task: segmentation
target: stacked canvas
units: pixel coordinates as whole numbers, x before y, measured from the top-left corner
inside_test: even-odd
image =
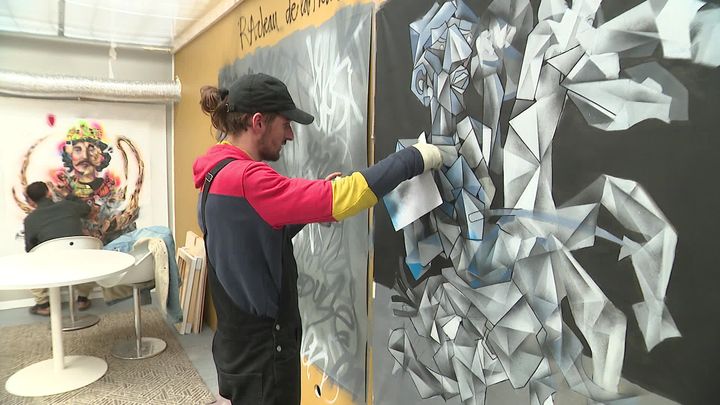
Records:
[[[177,260],[181,283],[179,293],[179,297],[183,315],[183,320],[175,325],[180,334],[193,333],[199,333],[202,328],[207,274],[204,244],[203,239],[189,230],[186,235],[186,239],[185,246],[179,248],[176,256]]]

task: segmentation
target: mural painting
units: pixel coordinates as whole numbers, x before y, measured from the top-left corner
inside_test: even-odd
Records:
[[[522,0],[415,2],[396,0],[385,3],[378,12],[376,160],[419,136],[441,148],[445,167],[434,176],[442,204],[394,234],[388,215],[379,209],[376,233],[373,356],[374,402],[379,403],[525,403],[534,404],[638,401],[642,403],[710,403],[719,361],[713,346],[720,334],[712,313],[719,303],[704,283],[720,281],[708,270],[715,265],[708,243],[693,243],[712,237],[715,228],[698,221],[700,214],[713,225],[720,225],[720,215],[692,211],[692,201],[720,202],[720,197],[699,174],[717,172],[718,118],[709,105],[720,96],[720,49],[713,37],[720,27],[720,7],[699,1],[606,1]]]
[[[8,125],[20,136],[5,144],[5,194],[15,203],[10,215],[15,240],[22,240],[22,220],[32,209],[24,193],[25,187],[33,181],[46,181],[55,200],[70,198],[82,200],[91,207],[91,214],[84,222],[85,234],[99,238],[106,243],[122,234],[143,226],[167,224],[167,193],[161,191],[156,203],[150,203],[145,183],[166,191],[164,106],[124,105],[112,109],[121,111],[110,113],[103,112],[103,103],[59,102],[50,103],[36,100],[31,104],[26,99],[0,105],[8,114]],[[145,162],[143,150],[161,152],[154,163]],[[151,172],[159,170],[162,175],[153,178]],[[20,112],[23,105],[29,109]]]
[[[251,72],[267,73],[284,81],[298,106],[315,117],[315,121],[307,126],[293,124],[295,139],[283,147],[280,161],[270,163],[278,172],[289,177],[322,178],[336,171],[347,174],[367,166],[367,107],[369,71],[370,37],[372,5],[342,7],[331,19],[315,28],[310,28],[291,34],[272,47],[256,49],[253,53],[223,68],[219,74],[219,85],[226,87],[243,74]],[[299,275],[298,283],[300,310],[303,322],[302,358],[306,366],[312,364],[324,372],[323,384],[317,387],[323,398],[332,403],[341,387],[362,403],[365,396],[365,379],[367,306],[368,226],[367,214],[363,213],[340,223],[307,225],[293,240]]]

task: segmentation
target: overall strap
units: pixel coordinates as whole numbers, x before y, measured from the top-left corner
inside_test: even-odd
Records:
[[[210,188],[211,185],[215,177],[218,173],[221,170],[228,164],[237,159],[231,158],[226,158],[217,163],[205,176],[204,183],[202,191],[201,206],[201,214],[202,222],[201,227],[203,231],[204,240],[207,240],[207,230],[205,210],[206,203]]]

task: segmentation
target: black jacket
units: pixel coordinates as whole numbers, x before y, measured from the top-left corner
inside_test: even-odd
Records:
[[[37,208],[28,215],[24,221],[25,249],[28,252],[37,245],[48,240],[62,237],[83,235],[82,223],[81,219],[86,217],[90,212],[90,207],[82,201],[66,200],[55,202],[49,199],[43,199],[37,204]]]

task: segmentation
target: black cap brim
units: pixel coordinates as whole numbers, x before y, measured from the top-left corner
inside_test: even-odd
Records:
[[[281,111],[280,114],[292,121],[294,121],[300,124],[307,125],[311,124],[314,120],[314,116],[313,116],[297,108],[293,110]]]

